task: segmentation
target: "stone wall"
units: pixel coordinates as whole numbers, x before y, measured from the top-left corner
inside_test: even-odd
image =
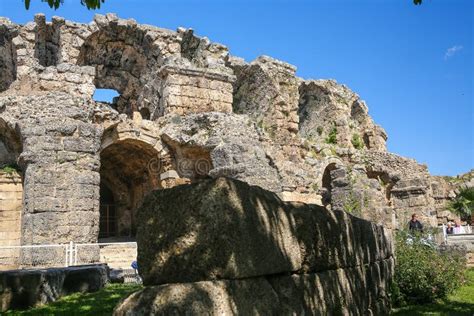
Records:
[[[210,112],[217,111],[215,112],[232,113],[232,83],[235,79],[231,76],[222,74],[218,72],[204,72],[198,69],[186,68],[181,68],[170,66],[166,66],[161,69],[160,73],[162,77],[162,100],[160,104],[161,109],[159,110],[160,116],[172,113],[183,115],[191,113]]]
[[[22,207],[23,191],[22,178],[17,172],[7,173],[0,171],[0,246],[14,246],[20,244],[21,234],[21,221]]]
[[[214,180],[205,180],[198,183],[154,192],[147,197],[139,211],[138,220],[141,228],[137,236],[139,271],[146,285],[151,287],[132,295],[118,306],[115,314],[121,315],[137,313],[168,312],[178,306],[181,313],[197,313],[204,310],[222,313],[255,313],[257,308],[262,312],[273,311],[277,313],[320,313],[383,314],[389,311],[388,286],[391,279],[393,266],[392,247],[390,233],[382,227],[340,211],[332,211],[312,205],[284,203],[273,193],[236,180],[219,178]]]
[[[267,56],[261,56],[249,64],[244,63],[238,59],[230,59],[229,66],[233,68],[237,76],[234,91],[234,113],[247,114],[253,118],[261,128],[271,135],[275,142],[286,142],[288,138],[298,133],[298,80],[295,74],[297,68],[291,65]]]
[[[228,176],[275,192],[286,201],[304,201],[348,211],[347,204],[359,205],[358,215],[393,228],[401,227],[410,213],[418,212],[425,223],[435,226],[437,217],[446,218],[444,204],[450,199],[441,180],[431,177],[425,167],[413,161],[386,152],[385,143],[388,135],[370,118],[366,103],[347,87],[332,80],[304,80],[296,76],[296,67],[263,55],[249,63],[230,55],[226,46],[195,35],[193,30],[181,28],[173,31],[118,18],[113,14],[95,16],[90,24],[75,23],[55,16],[48,22],[43,14],[24,25],[18,25],[4,18],[0,19],[0,141],[1,163],[19,164],[24,176],[24,195],[22,243],[77,242],[97,241],[101,182],[112,189],[118,211],[116,233],[129,237],[136,231],[135,215],[145,196],[153,190],[194,182],[210,177]],[[92,97],[96,88],[116,89],[120,96],[112,103],[95,102]],[[338,172],[331,185],[331,172],[336,169],[346,170],[344,176]]]
[[[8,122],[15,122],[21,134],[23,149],[19,159],[22,166],[24,181],[24,202],[22,220],[22,244],[32,244],[65,243],[70,241],[83,242],[96,242],[98,233],[99,159],[98,154],[102,129],[91,123],[92,107],[86,100],[72,97],[66,94],[57,93],[50,95],[8,97],[0,99],[0,108],[5,109],[2,115]],[[15,106],[22,103],[21,107]]]
[[[387,139],[387,135],[381,127],[374,124],[371,118],[368,114],[368,108],[364,101],[356,94],[350,90],[347,86],[338,84],[333,80],[309,80],[301,83],[299,87],[299,104],[298,111],[300,124],[299,129],[301,136],[316,142],[325,142],[331,133],[335,135],[335,139],[334,144],[344,147],[360,149],[365,147],[369,149],[382,151],[386,150],[385,143]]]

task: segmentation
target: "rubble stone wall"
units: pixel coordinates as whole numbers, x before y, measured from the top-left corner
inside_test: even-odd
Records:
[[[111,187],[118,208],[117,233],[128,236],[133,235],[136,211],[149,192],[212,177],[227,176],[275,192],[286,201],[308,202],[355,214],[393,228],[402,227],[410,214],[416,212],[431,226],[447,218],[445,204],[455,193],[444,180],[430,176],[426,167],[413,160],[387,153],[385,145],[388,136],[370,117],[367,106],[357,94],[333,80],[305,80],[296,76],[296,67],[263,55],[250,63],[231,55],[225,46],[194,34],[192,29],[179,28],[173,31],[118,18],[113,14],[95,16],[90,24],[75,23],[56,16],[48,22],[42,14],[24,26],[0,17],[0,139],[1,165],[18,163],[23,171],[24,189],[22,244],[98,240],[100,184]],[[95,89],[115,89],[120,96],[110,104],[92,100]]]

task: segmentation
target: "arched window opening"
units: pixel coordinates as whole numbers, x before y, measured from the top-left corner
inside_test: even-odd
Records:
[[[115,102],[118,112],[130,115],[139,109],[138,100],[140,94],[144,86],[140,80],[148,68],[148,60],[145,52],[136,30],[125,28],[122,30],[101,30],[89,36],[81,48],[78,58],[77,64],[83,66],[95,66],[96,70],[95,84],[98,89],[114,89],[120,93]]]
[[[100,238],[110,237],[123,238],[134,238],[137,230],[137,227],[135,219],[137,210],[141,205],[145,196],[151,191],[160,188],[159,176],[150,165],[158,159],[158,153],[151,145],[138,140],[131,139],[119,141],[108,146],[101,151],[101,166],[100,171],[101,183],[107,183],[103,189],[101,186],[101,217],[105,223],[105,217],[108,213],[109,228],[113,234],[100,234]]]
[[[365,147],[369,149],[371,148],[370,143],[370,136],[366,133],[364,133],[363,138],[364,143]]]
[[[322,202],[324,206],[331,204],[332,179],[331,172],[336,169],[336,165],[335,163],[331,163],[325,168],[322,179]]]
[[[93,100],[97,102],[108,103],[108,104],[112,105],[116,104],[120,95],[118,91],[113,89],[96,89],[94,94],[93,96]]]
[[[148,120],[150,120],[150,112],[148,108],[142,108],[141,110],[140,108],[140,113],[142,118]]]

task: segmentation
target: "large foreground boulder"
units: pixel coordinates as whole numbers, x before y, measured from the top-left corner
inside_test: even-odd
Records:
[[[147,197],[138,212],[137,220],[139,229],[137,233],[139,270],[145,285],[224,279],[237,279],[295,271],[301,268],[301,259],[300,249],[295,233],[295,223],[278,196],[272,193],[237,180],[221,178],[215,180],[205,180],[198,183],[154,192]]]
[[[189,283],[168,284],[148,287],[129,296],[116,307],[114,315],[118,316],[133,315],[388,315],[390,308],[388,302],[387,285],[391,277],[393,266],[393,259],[387,259],[370,265],[353,268],[331,270],[311,274],[279,275],[237,280],[206,281]]]
[[[330,211],[320,206],[282,202],[276,194],[240,181],[226,178],[219,178],[151,193],[145,200],[138,214],[138,231],[137,235],[139,268],[145,285],[154,285],[224,279],[238,279],[282,273],[313,272],[355,266],[389,258],[392,253],[390,241],[382,227],[340,211]]]
[[[370,314],[386,314],[389,310],[387,288],[393,273],[393,261],[390,234],[381,227],[341,211],[330,211],[320,206],[283,202],[276,194],[237,180],[220,178],[204,180],[193,184],[153,192],[146,198],[138,214],[138,231],[137,238],[139,271],[147,288],[128,297],[116,308],[115,315],[222,314],[312,314],[318,315],[337,314],[365,315]]]

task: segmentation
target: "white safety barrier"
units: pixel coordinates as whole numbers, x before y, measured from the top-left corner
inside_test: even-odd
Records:
[[[109,265],[109,267],[119,269],[130,269],[132,261],[136,260],[137,252],[137,244],[133,242],[103,243],[92,243],[88,244],[71,242],[66,244],[33,245],[11,246],[0,246],[0,270],[4,270],[28,268],[39,268],[62,267],[91,264],[104,263]]]

